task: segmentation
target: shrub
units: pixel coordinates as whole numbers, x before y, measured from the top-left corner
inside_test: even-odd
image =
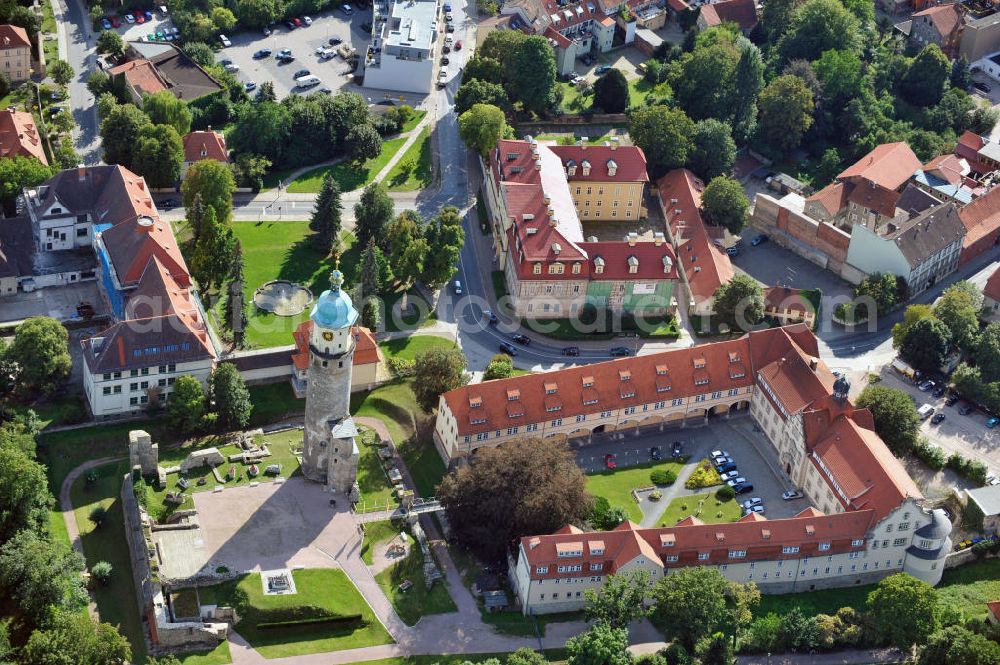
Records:
[[[414,376],[415,371],[415,363],[414,361],[402,358],[390,358],[387,362],[388,367],[394,378],[402,378]]]
[[[736,491],[731,486],[725,485],[716,490],[716,497],[721,501],[725,502],[730,501],[734,499],[736,495]]]
[[[137,502],[142,507],[148,509],[148,488],[144,480],[141,477],[137,480],[133,480],[133,492]]]
[[[652,492],[649,495],[649,499],[652,501],[659,501],[662,497],[662,493],[657,490]]]
[[[91,566],[91,578],[103,586],[106,586],[110,583],[113,572],[113,567],[108,561],[100,561]]]
[[[587,519],[593,527],[599,530],[609,530],[614,528],[623,522],[628,516],[626,511],[620,507],[613,507],[605,497],[597,497],[594,501]]]
[[[980,559],[984,558],[988,555],[1000,552],[1000,540],[984,540],[972,546],[971,550],[976,557]]]
[[[722,484],[722,479],[709,460],[705,459],[700,462],[698,466],[685,483],[686,489],[696,489],[710,487]]]
[[[948,457],[942,448],[929,442],[925,437],[920,437],[914,445],[913,449],[916,456],[920,459],[932,469],[938,471],[944,469],[948,461]]]
[[[985,484],[986,477],[988,473],[988,469],[985,463],[978,460],[968,459],[958,453],[954,453],[947,459],[946,466],[975,483],[981,485]]]
[[[650,477],[652,483],[656,485],[671,485],[676,481],[677,475],[675,471],[668,469],[658,469],[651,472]]]
[[[100,528],[107,519],[107,512],[105,508],[101,506],[96,506],[89,512],[89,520],[94,524],[95,528]]]

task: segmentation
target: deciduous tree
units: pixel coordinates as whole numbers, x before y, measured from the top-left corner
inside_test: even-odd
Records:
[[[699,36],[700,41],[709,42],[695,48],[693,52],[682,61],[680,75],[675,84],[675,94],[681,107],[692,119],[702,119],[710,117],[728,117],[732,102],[743,104],[746,100],[734,100],[733,79],[742,53],[733,42],[732,36],[722,28],[712,28]]]
[[[180,178],[184,157],[183,143],[180,136],[173,126],[162,124],[160,125],[147,125],[141,129],[133,149],[132,163],[134,171],[144,177],[150,187],[163,188],[175,186]]]
[[[590,627],[587,631],[568,640],[566,644],[569,665],[630,665],[633,661],[631,654],[628,650],[629,642],[627,629],[613,627],[604,622],[599,622]]]
[[[57,59],[48,66],[47,71],[50,77],[60,86],[67,86],[73,78],[74,71],[71,65],[65,61]]]
[[[814,103],[812,94],[803,81],[796,76],[784,75],[775,79],[765,87],[759,98],[759,119],[758,123],[762,138],[770,145],[779,151],[788,152],[800,144],[803,136],[813,122]],[[837,0],[808,0],[812,2],[837,2]]]
[[[695,124],[683,111],[662,105],[640,109],[632,113],[629,123],[629,133],[635,144],[642,148],[654,172],[661,173],[683,166],[687,161],[691,147],[691,137],[694,133]]]
[[[138,140],[141,130],[151,124],[148,116],[133,104],[121,104],[111,109],[107,116],[102,123],[100,131],[104,153],[104,161],[109,164],[119,164],[127,168],[132,169],[133,149]]]
[[[749,276],[740,274],[718,288],[714,296],[714,314],[719,322],[727,324],[731,330],[748,330],[763,319],[764,311],[763,291],[761,286],[756,280]]]
[[[953,625],[933,633],[928,637],[926,646],[921,650],[917,665],[1000,665],[1000,645],[979,634],[973,632],[962,626]]]
[[[742,187],[736,180],[725,176],[716,176],[708,184],[702,192],[701,201],[701,213],[709,223],[721,226],[735,234],[741,232],[745,225],[749,203]]]
[[[47,395],[51,395],[63,386],[68,379],[72,365],[68,347],[68,330],[54,318],[44,317],[30,317],[17,327],[13,343],[7,350],[6,357],[17,365],[18,382],[21,389],[30,393],[39,391]]]
[[[347,152],[350,159],[359,164],[379,156],[382,146],[382,138],[376,130],[370,123],[350,128],[346,138]]]
[[[515,369],[513,363],[512,358],[506,354],[500,353],[493,356],[484,371],[483,380],[487,381],[508,378],[514,375]]]
[[[459,212],[456,208],[450,206],[443,209],[436,218],[425,227],[424,234],[428,251],[424,261],[424,270],[421,279],[428,286],[433,289],[439,288],[448,282],[454,275],[457,269],[458,259],[465,241],[465,237]]]
[[[198,239],[195,243],[190,262],[192,275],[206,290],[221,286],[229,272],[235,245],[235,239],[231,228],[220,223],[217,219],[215,208],[206,207]]]
[[[253,408],[249,393],[242,375],[233,363],[221,363],[212,374],[210,379],[212,397],[219,424],[234,430],[245,428],[249,423]]]
[[[951,335],[947,326],[937,318],[925,318],[914,323],[907,332],[899,351],[901,356],[916,369],[927,372],[935,372],[943,365],[952,349]]]
[[[36,157],[18,156],[0,158],[0,202],[7,213],[13,215],[15,211],[15,202],[18,195],[27,187],[33,187],[43,183],[54,175],[54,170],[50,167],[42,164]]]
[[[48,612],[61,609],[76,610],[86,605],[87,596],[80,573],[85,566],[82,556],[60,542],[50,540],[28,528],[16,533],[0,547],[0,588],[4,597],[15,602],[25,616],[37,621],[44,620]]]
[[[86,614],[61,612],[53,622],[43,630],[37,630],[32,633],[22,651],[20,662],[24,665],[69,665],[73,663],[86,663],[90,665],[117,665],[131,661],[132,653],[128,640],[118,632],[116,627],[108,623],[100,623]]]
[[[313,243],[324,255],[329,254],[340,235],[342,220],[342,208],[340,187],[332,173],[327,173],[324,177],[319,195],[316,200],[309,227],[313,234]]]
[[[149,95],[144,95],[143,100],[143,108],[153,124],[172,126],[180,136],[187,134],[191,129],[193,115],[186,102],[168,91],[162,91]]]
[[[496,107],[507,113],[511,110],[509,97],[501,84],[478,79],[471,79],[461,85],[455,95],[455,113],[460,116],[477,104],[484,104]]]
[[[556,64],[554,51],[545,37],[535,35],[524,38],[517,46],[512,58],[508,61],[500,60],[505,66],[505,84],[513,100],[520,101],[526,110],[539,113],[549,108],[553,101],[553,95],[556,85]]]
[[[97,52],[101,54],[107,54],[112,60],[116,62],[124,56],[126,49],[125,43],[121,36],[113,30],[102,30],[99,35],[96,44]]]
[[[502,67],[500,61],[492,57],[476,52],[466,63],[462,73],[462,80],[463,84],[475,80],[497,84],[502,83]]]
[[[730,583],[716,570],[703,567],[683,567],[659,580],[654,587],[653,596],[656,602],[656,612],[669,637],[678,641],[690,652],[698,641],[725,626],[728,618],[726,595]]]
[[[235,15],[241,25],[254,28],[261,28],[278,19],[282,10],[282,4],[276,0],[237,0],[235,4]]]
[[[916,438],[920,420],[913,402],[907,393],[897,389],[875,385],[868,385],[857,398],[856,405],[860,408],[868,408],[872,413],[876,432],[896,455],[900,455],[910,450]]]
[[[459,134],[468,147],[476,151],[482,156],[486,156],[491,149],[495,148],[499,139],[511,137],[512,131],[507,124],[505,114],[500,108],[487,104],[481,104],[477,103],[459,116]]]
[[[830,50],[823,53],[820,58],[813,63],[813,67],[823,86],[824,101],[831,110],[839,111],[851,100],[858,96],[864,80],[864,67],[856,52],[847,50]]]
[[[648,616],[651,612],[645,603],[650,591],[650,578],[647,570],[638,570],[629,572],[623,572],[607,577],[603,586],[596,590],[588,588],[585,592],[585,612],[587,621],[606,624],[613,628],[627,630],[630,623],[634,620]]]
[[[606,113],[623,113],[629,106],[629,86],[624,74],[618,69],[612,68],[598,78],[594,85],[594,105],[601,109]]]
[[[790,25],[779,43],[779,50],[784,60],[801,59],[812,61],[820,57],[823,52],[834,49],[857,51],[861,45],[861,37],[859,21],[839,0],[808,0],[803,4],[799,5],[794,11]]]
[[[419,406],[426,412],[431,412],[437,406],[440,395],[465,384],[467,380],[465,372],[467,364],[465,356],[458,347],[443,348],[436,347],[417,355],[415,360],[413,389]]]
[[[892,329],[893,348],[897,349],[901,348],[908,332],[913,325],[919,321],[926,318],[930,318],[934,316],[933,309],[931,306],[922,304],[912,304],[905,309],[903,321],[895,324]]]
[[[43,533],[45,529],[49,498],[44,467],[37,463],[23,450],[9,443],[3,443],[0,447],[0,542],[5,542],[19,531],[28,530]]]
[[[692,140],[692,145],[688,158],[688,167],[704,181],[709,181],[718,176],[727,174],[732,170],[736,157],[736,145],[733,139],[731,127],[725,122],[712,118],[697,122]]]
[[[484,560],[490,562],[504,560],[508,551],[520,537],[552,532],[568,524],[578,522],[585,518],[592,500],[585,490],[586,479],[566,444],[545,440],[525,439],[479,449],[468,465],[446,475],[437,489],[436,495],[442,502],[456,538]]]
[[[891,644],[900,649],[908,650],[915,644],[923,643],[938,627],[937,613],[938,609],[938,599],[933,587],[926,583],[903,573],[898,573],[883,579],[867,597],[867,606],[875,631],[883,642]]]
[[[195,195],[200,194],[204,206],[214,208],[215,216],[219,224],[228,226],[232,211],[232,198],[236,187],[232,171],[227,164],[213,160],[206,159],[197,162],[189,167],[181,188],[185,207],[190,206],[194,199]]]
[[[979,313],[983,306],[984,299],[981,290],[970,282],[963,280],[956,283],[946,289],[940,298],[934,305],[933,311],[935,317],[942,321],[950,332],[951,341],[955,347],[964,352],[969,351],[975,346],[979,332]]]
[[[190,434],[198,430],[202,426],[207,408],[207,401],[201,382],[192,375],[184,375],[176,379],[173,391],[168,397],[167,408],[167,415],[172,425],[184,434]]]
[[[900,83],[900,90],[906,99],[915,105],[924,107],[936,104],[940,101],[944,92],[944,88],[949,79],[951,71],[951,65],[947,57],[936,44],[930,43],[914,59]]]
[[[1000,382],[1000,323],[992,322],[983,331],[976,345],[974,355],[983,379],[987,382]]]
[[[757,100],[764,86],[764,68],[763,59],[759,48],[744,37],[737,41],[737,45],[740,49],[740,56],[734,77],[733,92],[733,100],[730,117],[733,139],[742,145],[752,137],[757,125]]]

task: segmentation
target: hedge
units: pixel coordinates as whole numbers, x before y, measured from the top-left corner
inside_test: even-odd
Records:
[[[283,621],[260,622],[255,625],[259,629],[264,629],[287,628],[297,626],[328,624],[332,627],[341,627],[347,625],[362,627],[367,624],[359,613],[358,615],[342,616],[338,616],[332,615]]]
[[[657,469],[652,471],[650,475],[651,482],[656,485],[671,485],[676,481],[677,477],[676,472],[670,469]]]
[[[687,489],[696,489],[714,486],[722,484],[722,479],[709,460],[706,459],[701,461],[696,469],[684,484]]]

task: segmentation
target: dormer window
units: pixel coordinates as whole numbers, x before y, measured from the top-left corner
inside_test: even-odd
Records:
[[[508,401],[516,401],[520,399],[520,393],[519,389],[511,389],[507,391],[507,397]]]
[[[608,175],[612,177],[616,175],[616,172],[618,167],[617,163],[613,160],[609,159],[607,162]]]
[[[581,164],[582,170],[582,174],[585,178],[590,175],[591,165],[589,161],[585,160]]]
[[[582,383],[584,388],[589,388],[593,387],[594,383],[594,376],[584,376],[582,379]]]
[[[572,266],[572,274],[580,274],[581,272],[581,265],[579,262],[575,262]]]
[[[577,169],[577,163],[573,160],[569,160],[566,165],[568,176],[575,176]]]
[[[547,395],[556,394],[558,387],[555,382],[548,382],[544,384],[544,388]]]
[[[771,533],[769,529],[762,529],[761,532],[761,536],[763,540],[769,540],[771,536]]]
[[[554,263],[549,265],[548,270],[549,275],[558,275],[564,273],[564,264],[560,263]]]
[[[619,375],[620,381],[629,381],[631,378],[631,374],[630,370],[624,369],[619,370]]]
[[[605,265],[605,262],[603,258],[597,255],[594,259],[594,270],[595,274],[603,274]]]
[[[471,409],[479,408],[483,405],[482,399],[480,396],[469,397],[469,405]]]
[[[200,153],[200,156],[204,158],[205,157],[207,157],[208,153],[207,149],[203,146]]]
[[[704,356],[695,356],[693,359],[693,365],[695,369],[704,369],[706,365],[706,361]]]
[[[668,372],[668,365],[660,364],[655,366],[656,374],[659,376],[665,376]]]
[[[535,263],[533,267],[533,274],[538,275],[542,273],[542,264],[540,263]]]
[[[627,260],[629,273],[631,274],[635,274],[638,272],[639,262],[636,256],[629,256]]]
[[[665,256],[662,258],[663,270],[663,274],[669,274],[672,270],[672,260],[669,256]]]
[[[736,363],[740,362],[741,358],[740,354],[734,351],[733,352],[729,352],[728,357],[730,363]]]

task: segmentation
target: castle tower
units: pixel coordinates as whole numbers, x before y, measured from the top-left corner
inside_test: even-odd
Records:
[[[331,288],[322,294],[312,309],[310,317],[312,323],[309,340],[310,360],[307,376],[304,443],[302,470],[306,478],[326,485],[329,490],[349,495],[355,482],[359,455],[355,439],[358,433],[349,412],[351,391],[353,356],[355,345],[352,328],[359,316],[348,294],[342,290],[343,276],[339,269],[331,272]]]

